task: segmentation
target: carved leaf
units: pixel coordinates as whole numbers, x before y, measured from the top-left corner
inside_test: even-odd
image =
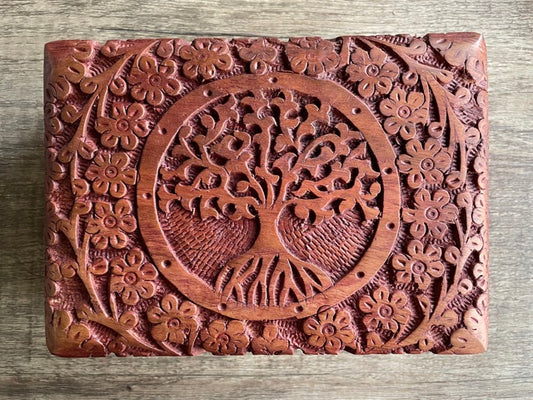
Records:
[[[451,337],[451,341],[452,347],[449,351],[456,354],[467,354],[480,353],[486,351],[488,342],[486,333],[487,331],[487,321],[476,309],[470,309],[465,314],[464,321],[467,328],[461,328],[454,332]]]
[[[449,309],[444,312],[442,316],[439,320],[440,321],[438,322],[447,327],[451,327],[457,324],[458,322],[458,316],[456,312],[452,310]]]

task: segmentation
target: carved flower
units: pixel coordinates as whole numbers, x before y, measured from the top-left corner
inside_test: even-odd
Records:
[[[130,201],[122,199],[117,202],[115,206],[107,202],[96,202],[94,209],[95,215],[89,219],[86,231],[93,235],[91,241],[96,248],[100,250],[108,248],[109,243],[113,248],[120,249],[125,248],[128,240],[126,233],[131,233],[136,229],[137,225],[136,220],[132,214],[132,206]]]
[[[391,295],[388,289],[383,287],[378,287],[373,293],[372,297],[368,295],[364,295],[359,301],[359,308],[363,313],[368,314],[364,316],[363,321],[368,328],[375,329],[380,325],[393,332],[397,332],[401,325],[405,324],[408,320],[410,315],[410,310],[406,307],[407,303],[407,297],[403,291],[396,291]]]
[[[297,73],[303,73],[306,72],[313,77],[332,70],[338,66],[340,61],[340,57],[336,52],[333,43],[327,40],[323,40],[319,38],[302,38],[297,39],[292,42],[287,43],[286,51],[292,70]]]
[[[376,48],[372,48],[369,53],[359,48],[351,56],[352,64],[347,67],[346,71],[348,75],[348,80],[352,82],[359,82],[357,89],[360,95],[366,98],[371,97],[377,89],[380,94],[385,94],[389,93],[392,87],[392,80],[396,78],[399,73],[399,69],[397,65],[391,62],[385,62],[386,58],[386,53],[381,50]]]
[[[91,181],[94,192],[101,195],[109,193],[112,197],[120,198],[125,196],[127,192],[127,184],[130,185],[134,184],[136,179],[136,172],[134,168],[126,168],[130,161],[129,157],[124,153],[118,153],[112,154],[100,153],[94,158],[94,162],[87,168],[86,177]]]
[[[155,293],[155,285],[153,281],[157,276],[157,271],[153,264],[144,261],[144,254],[136,248],[129,251],[126,256],[126,261],[121,257],[114,258],[111,262],[112,274],[110,280],[110,291],[122,294],[122,301],[128,305],[133,305],[137,304],[141,297],[145,299],[152,297]]]
[[[266,39],[262,38],[254,41],[250,47],[246,47],[242,48],[239,52],[239,56],[245,61],[250,62],[250,69],[252,73],[260,74],[264,74],[267,70],[267,64],[274,61],[277,55],[277,51],[274,47],[270,46]]]
[[[151,331],[152,337],[158,341],[167,341],[177,344],[184,344],[189,334],[198,328],[198,324],[195,318],[198,310],[196,305],[186,300],[180,305],[176,296],[172,294],[168,294],[163,297],[160,306],[152,307],[147,313],[148,320],[155,325]]]
[[[183,66],[183,72],[185,76],[191,79],[196,78],[199,74],[205,79],[211,79],[215,77],[217,68],[222,71],[228,71],[233,67],[233,62],[228,45],[222,40],[197,39],[190,45],[185,45],[180,48],[179,54],[182,59],[187,60]]]
[[[412,139],[416,133],[416,124],[425,122],[427,114],[427,108],[424,107],[424,95],[419,92],[412,92],[408,94],[402,89],[398,88],[394,88],[391,93],[389,98],[383,100],[380,104],[380,110],[383,115],[388,117],[384,123],[384,127],[387,133],[392,135],[400,132],[400,136],[406,140]]]
[[[244,324],[240,321],[233,320],[228,322],[219,319],[210,323],[209,327],[201,331],[201,338],[203,347],[208,351],[217,355],[240,355],[244,354],[249,343],[249,339],[246,334]]]
[[[131,90],[131,95],[135,100],[142,101],[146,98],[146,101],[153,106],[158,106],[162,104],[165,98],[164,94],[174,96],[178,94],[181,88],[180,82],[173,77],[177,69],[175,62],[168,59],[165,60],[158,66],[155,58],[150,56],[142,56],[139,61],[139,65],[132,68],[131,74],[127,78],[129,83],[133,86]]]
[[[340,311],[336,312],[331,308],[323,312],[318,313],[317,317],[311,317],[306,320],[303,325],[304,333],[309,336],[308,341],[312,346],[319,347],[323,347],[328,354],[337,354],[346,345],[353,343],[355,339],[355,335],[351,325],[351,316],[345,311]]]
[[[263,330],[263,335],[258,337],[254,338],[251,343],[252,349],[254,354],[271,355],[290,354],[294,354],[287,340],[278,337],[278,328],[274,325],[266,325]]]
[[[413,281],[417,284],[420,289],[424,290],[428,288],[432,278],[442,277],[444,271],[444,266],[441,260],[441,249],[430,244],[424,249],[423,243],[417,240],[413,240],[408,244],[407,249],[408,255],[402,254],[395,255],[392,259],[392,266],[398,271],[396,275],[398,282],[407,283]]]
[[[135,148],[139,142],[138,137],[145,137],[149,132],[148,121],[143,120],[145,113],[145,109],[143,105],[139,103],[133,103],[127,107],[124,103],[115,102],[111,109],[111,118],[107,117],[101,117],[96,120],[95,129],[102,134],[101,141],[104,146],[111,148],[116,146],[119,142],[124,149],[131,150]]]
[[[424,146],[420,141],[414,139],[408,142],[406,146],[406,150],[407,154],[401,154],[398,158],[397,164],[400,172],[408,174],[407,183],[412,188],[419,188],[423,183],[424,178],[429,185],[442,183],[443,177],[443,171],[449,168],[451,161],[450,155],[444,150],[436,139],[429,138]]]
[[[414,209],[408,208],[402,209],[402,214],[404,221],[411,223],[410,232],[415,238],[420,239],[429,232],[434,237],[442,240],[448,229],[447,223],[454,222],[458,215],[458,210],[456,206],[450,203],[450,196],[447,191],[440,189],[435,192],[432,197],[429,191],[425,189],[421,189],[414,195],[415,205]]]

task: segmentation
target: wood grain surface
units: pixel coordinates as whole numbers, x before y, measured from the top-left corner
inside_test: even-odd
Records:
[[[533,399],[532,340],[531,243],[533,218],[529,208],[532,199],[533,132],[530,124],[532,111],[533,7],[531,0],[459,2],[451,1],[382,1],[374,3],[359,1],[203,1],[161,2],[146,0],[137,5],[130,1],[5,1],[0,4],[0,71],[0,253],[2,275],[0,282],[0,397],[28,399],[131,398],[304,399],[504,398]],[[490,136],[491,294],[489,352],[474,356],[397,355],[364,357],[347,354],[336,356],[268,356],[169,358],[62,359],[51,356],[45,348],[43,298],[44,247],[42,238],[44,165],[42,107],[42,71],[43,43],[56,39],[85,38],[104,40],[112,38],[221,36],[226,37],[319,35],[327,38],[344,34],[417,33],[477,30],[485,35],[489,54],[490,110],[491,131]]]

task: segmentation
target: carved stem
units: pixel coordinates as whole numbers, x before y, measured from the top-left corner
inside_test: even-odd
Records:
[[[457,264],[453,280],[449,290],[443,298],[441,297],[430,318],[424,320],[414,331],[410,333],[408,337],[398,343],[395,339],[385,344],[384,348],[391,348],[407,346],[418,342],[419,338],[425,336],[421,334],[428,330],[431,326],[437,324],[449,303],[454,299],[458,292],[458,285],[461,272],[467,260],[473,251],[470,249],[463,254],[462,254]],[[443,285],[445,285],[445,280],[443,277]]]
[[[78,266],[77,273],[88,293],[95,312],[87,314],[87,319],[101,324],[117,332],[133,344],[147,350],[161,352],[160,350],[139,340],[119,323],[115,299],[110,299],[110,305],[113,316],[109,317],[102,301],[95,290],[93,277],[88,268],[89,235],[85,232],[82,243],[79,247],[77,236],[80,225],[80,219],[76,214],[74,224],[70,226],[73,231],[70,235],[69,240],[76,255]],[[131,57],[137,53],[134,49],[127,53],[115,64],[97,77],[96,82],[97,88],[81,111],[82,115],[75,133],[72,138],[66,146],[69,151],[73,153],[70,163],[70,176],[71,184],[78,175],[78,150],[83,138],[86,134],[91,112],[97,100],[97,115],[104,116],[107,97],[107,92],[110,83],[120,72]],[[156,42],[152,42],[141,51],[138,57],[152,46]]]
[[[78,265],[79,266],[77,272],[79,277],[83,283],[89,295],[92,304],[96,311],[106,314],[106,312],[102,302],[95,290],[94,285],[92,274],[89,273],[87,266],[87,258],[89,239],[89,235],[84,233],[84,236],[81,248],[76,251],[76,254]]]
[[[342,45],[340,55],[341,60],[340,61],[340,66],[343,66],[348,64],[350,59],[350,51],[349,47],[350,43],[350,37],[348,36],[343,36],[342,39]]]
[[[126,339],[131,345],[136,346],[141,348],[159,353],[161,353],[161,350],[149,344],[142,341],[138,338],[126,328],[118,321],[102,313],[94,312],[89,312],[83,317],[86,319],[100,324],[107,327],[120,335]]]
[[[450,125],[450,142],[448,148],[448,152],[452,158],[455,153],[456,143],[459,143],[460,171],[460,182],[459,186],[463,186],[466,181],[466,148],[464,142],[460,137],[463,126],[458,120],[451,107],[449,97],[452,95],[438,83],[435,78],[435,74],[442,74],[443,70],[420,63],[404,53],[405,49],[400,46],[389,43],[385,41],[374,38],[360,39],[366,44],[371,47],[377,47],[374,43],[378,43],[394,51],[396,55],[402,59],[407,66],[418,73],[422,81],[424,92],[427,97],[426,90],[426,86],[428,82],[435,99],[439,113],[440,123],[444,126],[447,122],[443,115],[446,115]],[[426,98],[426,102],[429,102],[429,98]]]
[[[170,345],[163,341],[164,342],[158,342],[159,345],[166,350],[169,354],[177,356],[181,355],[180,354],[180,353],[170,346]]]

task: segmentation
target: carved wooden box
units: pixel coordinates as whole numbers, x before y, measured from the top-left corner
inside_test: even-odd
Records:
[[[486,51],[482,36],[471,33],[350,37],[328,40],[318,38],[270,39],[197,39],[191,43],[178,39],[118,41],[59,41],[45,45],[45,140],[47,156],[46,333],[50,352],[63,356],[144,355],[194,355],[204,351],[219,355],[244,354],[292,354],[296,348],[308,354],[360,353],[479,353],[487,348],[488,275],[487,216],[487,145],[488,137]]]

